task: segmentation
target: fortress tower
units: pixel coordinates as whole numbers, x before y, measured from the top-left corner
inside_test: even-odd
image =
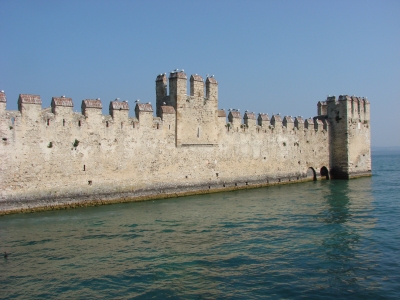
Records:
[[[345,179],[366,174],[370,174],[371,170],[370,131],[370,104],[367,99],[360,97],[341,95],[337,101],[335,96],[329,96],[325,102],[318,102],[318,119],[328,121],[330,142],[329,144],[330,154],[330,162],[331,166],[330,171],[332,178],[337,179]]]
[[[190,95],[187,94],[187,75],[182,71],[178,72],[172,71],[169,77],[169,95],[168,92],[166,74],[161,74],[156,77],[156,96],[157,116],[161,118],[162,106],[172,106],[176,112],[176,143],[177,147],[193,145],[202,146],[212,146],[218,144],[218,132],[217,128],[218,114],[218,82],[212,77],[208,77],[204,83],[203,78],[196,74],[190,76]]]

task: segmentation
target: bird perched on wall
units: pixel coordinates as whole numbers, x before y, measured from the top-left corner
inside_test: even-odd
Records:
[[[135,103],[139,103],[140,101],[140,99],[135,100]]]
[[[7,259],[8,257],[8,253],[6,252],[4,252],[4,258]]]

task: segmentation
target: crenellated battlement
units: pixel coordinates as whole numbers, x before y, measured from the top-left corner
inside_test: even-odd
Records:
[[[103,105],[101,99],[88,99],[82,100],[81,107],[81,113],[73,112],[74,104],[72,98],[66,97],[52,97],[50,108],[41,108],[42,101],[39,95],[20,94],[18,102],[19,104],[19,114],[13,114],[14,117],[20,117],[24,118],[30,116],[25,113],[32,110],[36,112],[39,124],[43,124],[48,127],[55,122],[64,124],[75,124],[79,127],[86,128],[88,124],[93,130],[105,127],[110,128],[116,124],[127,125],[132,128],[161,128],[166,121],[170,130],[173,129],[176,135],[179,125],[176,121],[177,112],[173,106],[161,105],[159,111],[159,117],[153,116],[153,108],[151,103],[141,103],[137,102],[134,109],[135,114],[135,118],[129,118],[130,107],[127,101],[122,101],[114,100],[109,102],[109,115],[103,115],[102,112]],[[292,130],[302,130],[315,129],[316,131],[327,130],[327,121],[321,121],[317,117],[305,121],[300,117],[285,116],[284,118],[276,114],[269,118],[268,114],[260,113],[257,115],[253,112],[245,111],[243,118],[239,110],[229,110],[228,116],[225,110],[220,109],[214,114],[218,120],[215,128],[219,129],[214,133],[218,135],[221,130],[228,129],[227,131],[251,134],[253,131],[262,132],[261,128],[268,128],[263,132],[279,133],[283,134]],[[198,102],[199,105],[190,106],[186,113],[186,118],[188,122],[193,124],[196,113],[204,114],[204,105]],[[195,103],[199,97],[186,95],[186,103]],[[203,82],[201,76],[195,75],[191,75],[192,81]],[[2,103],[7,103],[4,91],[1,95]],[[159,75],[156,79],[164,82],[165,75]],[[201,120],[196,124],[204,126],[207,120]],[[173,75],[178,78],[185,78],[184,74]],[[210,118],[207,121],[213,126],[214,119]],[[199,138],[200,129],[195,135],[198,140]],[[183,127],[188,128],[187,124]],[[189,144],[197,144],[193,142]],[[228,121],[229,126],[226,125]]]
[[[354,120],[358,119],[360,122],[364,122],[368,123],[370,119],[370,102],[364,97],[360,97],[344,95],[340,95],[337,101],[335,96],[328,96],[326,101],[318,102],[318,115],[327,115],[330,117],[335,116],[339,114]]]
[[[224,124],[228,132],[234,133],[234,132],[250,134],[254,132],[263,133],[280,134],[284,135],[295,131],[307,131],[311,130],[316,133],[327,132],[329,124],[326,118],[317,117],[311,118],[305,120],[299,116],[298,117],[286,116],[282,119],[281,115],[272,115],[271,120],[268,115],[269,114],[259,113],[257,117],[254,112],[246,112],[242,119],[240,112],[236,110],[230,110],[228,116],[227,124],[225,123],[226,113],[224,110],[218,110],[218,117],[222,119],[221,124]]]
[[[38,118],[41,108],[42,102],[40,96],[38,95],[20,94],[18,100],[18,109],[23,116],[27,116],[33,118]]]
[[[175,70],[167,74],[159,74],[156,78],[156,103],[155,112],[150,102],[142,103],[137,99],[132,113],[128,101],[113,100],[108,103],[108,115],[102,114],[103,104],[100,99],[86,99],[81,101],[81,112],[74,112],[74,99],[64,96],[52,98],[50,107],[43,109],[40,95],[21,94],[18,98],[18,111],[6,110],[7,97],[4,91],[0,91],[0,211],[4,209],[4,202],[21,206],[41,203],[59,198],[62,204],[90,199],[111,200],[119,198],[138,199],[144,195],[169,194],[179,192],[232,188],[243,186],[277,184],[285,182],[370,175],[371,170],[370,139],[370,104],[366,98],[342,95],[337,100],[335,96],[328,96],[326,100],[317,103],[317,116],[310,118],[286,116],[245,111],[243,115],[238,109],[223,110],[218,108],[218,82],[212,75],[205,78],[197,74],[191,75],[188,82],[187,75],[182,71]]]
[[[51,103],[51,109],[53,114],[61,114],[70,113],[72,112],[73,104],[72,98],[68,98],[64,96],[62,97],[53,97]]]
[[[0,103],[4,103],[8,102],[6,100],[6,95],[4,91],[2,89],[0,92]]]
[[[219,130],[226,128],[237,128],[231,132],[243,132],[251,134],[252,130],[259,132],[262,127],[271,129],[276,133],[283,133],[293,130],[304,130],[327,131],[330,123],[339,122],[343,117],[367,124],[369,120],[369,102],[364,98],[352,96],[340,95],[338,102],[335,96],[329,96],[325,101],[318,101],[318,116],[305,120],[301,117],[282,116],[274,114],[270,119],[268,114],[259,113],[257,117],[254,112],[246,111],[243,118],[238,110],[230,110],[228,116],[224,110],[214,110],[217,106],[207,107],[204,102],[209,101],[210,91],[204,94],[204,88],[207,86],[218,85],[214,77],[207,77],[206,81],[199,75],[195,74],[190,76],[190,95],[186,95],[184,87],[179,90],[172,91],[172,95],[177,99],[179,93],[180,101],[184,100],[180,106],[166,105],[171,103],[170,99],[171,95],[167,93],[167,78],[165,73],[157,76],[156,81],[156,100],[163,101],[158,110],[157,117],[153,117],[153,106],[149,103],[137,103],[134,110],[136,118],[129,118],[129,106],[128,101],[110,101],[109,108],[109,116],[102,114],[102,103],[100,99],[88,99],[82,100],[81,113],[73,113],[73,99],[64,96],[51,98],[51,110],[41,108],[42,102],[39,95],[21,94],[18,99],[18,106],[21,117],[37,118],[48,125],[58,118],[62,118],[63,124],[78,123],[79,127],[88,122],[95,126],[110,126],[117,121],[123,124],[129,125],[133,128],[142,126],[150,128],[161,127],[167,118],[170,130],[172,125],[177,137],[179,129],[184,130],[194,123],[195,116],[199,111],[204,118],[204,110],[210,114],[209,119],[197,120],[197,128],[193,135],[196,139],[190,138],[192,145],[200,136],[200,126],[215,123],[218,129],[210,140],[210,135],[207,136],[207,144],[215,144]],[[185,73],[181,72],[171,72],[169,78],[171,87],[175,88],[180,85],[176,81],[183,80],[186,86],[187,77]],[[3,90],[0,94],[0,103],[7,103],[5,94]],[[218,101],[218,94],[213,94],[212,98]],[[14,118],[19,115],[13,114]]]
[[[286,130],[293,130],[294,128],[294,119],[290,116],[285,116],[282,122],[282,125],[288,129]]]
[[[36,104],[41,105],[42,103],[41,99],[39,95],[21,94],[19,96],[18,103],[19,107],[25,104]],[[20,112],[22,110],[20,107]]]
[[[201,98],[204,97],[204,83],[203,79],[200,75],[194,74],[196,75],[191,75],[190,80],[190,95],[193,96]]]

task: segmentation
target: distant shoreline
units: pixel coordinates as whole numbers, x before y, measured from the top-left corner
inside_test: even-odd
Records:
[[[372,146],[371,148],[371,152],[374,153],[380,152],[391,153],[400,153],[400,146],[381,147],[376,147]]]

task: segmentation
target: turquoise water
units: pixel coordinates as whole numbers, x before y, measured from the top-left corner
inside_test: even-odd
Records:
[[[70,210],[5,216],[0,218],[0,252],[10,252],[8,259],[0,258],[0,299],[130,299],[259,299],[263,298],[284,299],[314,298],[321,299],[400,299],[400,154],[378,154],[373,155],[373,177],[346,181],[332,181],[314,182],[240,191],[138,203],[120,204]]]

